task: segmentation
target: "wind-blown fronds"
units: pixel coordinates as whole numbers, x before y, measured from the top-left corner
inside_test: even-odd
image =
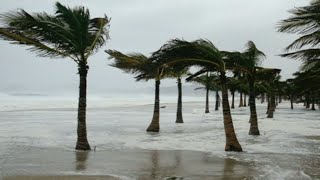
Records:
[[[44,12],[31,14],[21,9],[15,12],[11,12],[0,15],[0,21],[3,26],[0,30],[0,38],[19,44],[30,46],[30,50],[37,53],[39,56],[55,58],[62,57],[69,57],[78,63],[81,61],[86,61],[91,54],[102,46],[109,37],[108,34],[108,26],[110,19],[106,17],[90,19],[90,15],[89,10],[83,7],[77,7],[72,9],[57,2],[56,5],[56,12],[54,15],[50,15]]]
[[[159,72],[159,68],[158,64],[154,63],[147,57],[142,54],[138,53],[134,53],[124,54],[118,51],[114,50],[106,50],[105,52],[109,54],[110,55],[109,59],[113,59],[114,60],[112,64],[109,65],[120,69],[127,73],[129,73],[135,75],[136,80],[139,81],[143,79],[147,81],[151,79],[153,79],[157,78]]]
[[[296,59],[304,61],[306,61],[314,59],[320,59],[320,49],[303,49],[305,50],[300,50],[295,52],[282,54],[279,56],[291,58],[292,59]]]
[[[316,31],[316,32],[311,33],[300,37],[293,42],[288,46],[285,49],[285,51],[288,51],[292,49],[300,49],[307,45],[312,47],[316,47],[320,42],[320,31]]]
[[[303,61],[312,61],[316,59],[319,59],[320,53],[319,45],[320,41],[320,10],[319,12],[320,6],[320,0],[314,0],[308,5],[303,7],[299,7],[289,11],[293,15],[290,17],[280,22],[278,26],[278,32],[283,32],[297,34],[301,36],[284,49],[285,51],[298,50],[294,52],[285,53],[280,56],[287,57],[293,59],[299,59]]]
[[[292,16],[285,20],[280,21],[278,25],[278,32],[297,33],[304,34],[317,31],[319,30],[319,17],[320,13],[319,11],[320,5],[320,1],[318,0],[313,0],[309,5],[302,7],[298,7],[289,11],[292,15]]]
[[[152,54],[151,59],[157,60],[161,60],[166,65],[170,66],[177,63],[186,67],[194,66],[207,67],[215,68],[221,66],[222,60],[221,55],[219,51],[210,41],[201,39],[189,42],[184,40],[174,39],[169,41],[164,45],[157,51]]]
[[[190,76],[193,76],[193,78],[187,78],[189,83],[190,82],[200,85],[201,85],[205,87],[205,89],[208,89],[212,91],[215,91],[220,89],[220,81],[219,76],[213,73],[207,74],[209,75],[202,75],[194,77],[193,74],[190,74]],[[199,89],[204,89],[202,88],[196,88]]]
[[[166,78],[172,78],[177,79],[175,78],[180,78],[187,75],[189,72],[188,73],[188,68],[177,68],[179,67],[175,68],[174,67],[170,68],[166,68]]]
[[[253,68],[254,67],[261,65],[262,60],[267,56],[264,53],[258,49],[257,48],[255,44],[251,41],[248,41],[247,46],[246,44],[246,49],[243,54],[245,55],[247,64],[248,66]]]
[[[320,59],[311,59],[313,60],[305,61],[304,61],[300,67],[300,71],[311,71],[315,72],[318,71],[319,73],[320,69]]]
[[[38,54],[38,56],[45,57],[53,57],[51,56],[58,57],[66,57],[70,56],[70,55],[62,51],[59,51],[47,45],[42,43],[36,39],[33,39],[25,36],[24,34],[16,32],[13,30],[6,28],[0,28],[0,38],[1,38],[8,41],[13,41],[14,44],[21,44],[30,46],[32,46],[28,48],[29,50]],[[70,57],[73,58],[75,57]]]

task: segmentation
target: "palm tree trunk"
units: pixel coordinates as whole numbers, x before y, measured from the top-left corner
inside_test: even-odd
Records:
[[[272,108],[273,113],[274,112],[276,108],[276,95],[273,93],[271,97],[271,101],[272,107],[271,105]]]
[[[181,78],[179,78],[177,79],[178,93],[178,97],[177,108],[176,119],[176,123],[183,123],[182,108],[182,87]]]
[[[217,90],[216,91],[216,100],[215,107],[215,111],[219,110],[219,94]]]
[[[315,107],[315,96],[316,95],[312,94],[312,105],[311,110],[316,110]]]
[[[249,135],[260,135],[260,133],[258,127],[258,121],[256,109],[255,94],[254,82],[254,78],[250,78],[249,81],[249,98],[250,114],[250,118],[249,123],[250,121],[250,126]]]
[[[292,110],[293,108],[293,96],[292,95],[288,98],[290,98],[291,108]]]
[[[243,96],[241,90],[240,92],[240,98],[239,107],[243,107]]]
[[[235,91],[231,92],[232,96],[232,101],[231,108],[234,109],[235,108],[234,105],[234,96],[235,92],[233,92]]]
[[[310,101],[309,94],[308,92],[305,98],[306,98],[305,102],[306,100],[306,108],[310,108]]]
[[[159,97],[160,93],[160,80],[156,80],[155,83],[155,95],[154,108],[153,117],[151,123],[147,129],[146,131],[149,132],[159,132],[160,128],[159,122],[160,112],[160,101]]]
[[[282,103],[282,95],[280,93],[279,98],[279,103]]]
[[[84,62],[83,64],[79,64],[79,69],[78,67],[80,79],[79,92],[78,112],[78,118],[77,135],[76,150],[91,150],[90,146],[87,139],[86,117],[86,106],[87,86],[87,77],[88,67]]]
[[[228,97],[228,91],[226,85],[226,79],[225,72],[221,72],[220,79],[221,81],[222,97],[223,114],[224,120],[224,125],[226,140],[225,151],[242,151],[242,148],[237,139],[234,129],[230,109]]]
[[[270,95],[270,106],[269,106],[267,118],[273,118],[274,111],[275,107],[275,97],[273,96],[275,96],[273,92],[271,92]]]
[[[262,93],[261,96],[261,103],[264,103],[265,101],[265,93]]]
[[[243,99],[244,103],[243,106],[246,107],[247,105],[247,101],[246,103],[247,99],[246,101],[247,97],[246,99],[246,93],[244,93],[244,101]]]
[[[205,113],[209,113],[209,89],[210,88],[206,87],[206,100]]]
[[[271,103],[270,98],[270,94],[269,92],[266,99],[267,101],[267,109],[266,114],[270,113],[269,112],[270,106],[270,101]]]

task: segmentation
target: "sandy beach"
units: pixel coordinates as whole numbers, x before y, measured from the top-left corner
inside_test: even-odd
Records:
[[[16,104],[3,105],[0,114],[0,146],[1,177],[6,180],[35,179],[81,179],[143,179],[271,179],[320,179],[320,150],[319,131],[320,127],[319,118],[320,112],[307,110],[300,105],[295,105],[295,109],[291,110],[288,102],[281,103],[276,111],[273,119],[267,119],[265,114],[266,104],[257,104],[261,136],[248,136],[248,130],[249,108],[237,108],[232,111],[235,129],[244,152],[238,153],[224,151],[225,140],[223,127],[221,110],[217,111],[211,110],[211,114],[204,114],[204,103],[201,99],[197,101],[191,98],[184,105],[184,124],[175,124],[175,98],[164,98],[162,105],[167,107],[161,110],[161,132],[156,134],[146,133],[145,129],[150,122],[153,105],[142,102],[112,105],[108,99],[99,99],[89,100],[88,115],[88,137],[92,148],[96,147],[96,151],[86,152],[74,152],[76,125],[76,110],[73,106],[73,102],[65,99],[58,101],[46,101],[45,97],[26,99],[19,97]]]

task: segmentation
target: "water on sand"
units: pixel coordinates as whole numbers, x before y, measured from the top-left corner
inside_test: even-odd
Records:
[[[106,103],[108,99],[101,99],[89,100],[88,117],[88,137],[92,147],[96,146],[96,151],[88,153],[73,152],[76,135],[76,110],[73,101],[62,100],[53,102],[45,97],[24,99],[20,97],[13,101],[6,99],[12,104],[0,104],[0,150],[1,176],[8,178],[36,178],[53,177],[57,175],[61,178],[65,176],[71,178],[80,175],[88,178],[109,178],[113,177],[123,179],[160,179],[172,177],[183,177],[187,179],[235,179],[251,178],[256,179],[320,179],[320,116],[320,112],[307,110],[300,105],[294,110],[289,110],[289,103],[282,103],[278,106],[273,119],[266,119],[266,104],[257,105],[261,136],[248,136],[249,108],[237,108],[232,110],[235,129],[244,151],[243,153],[224,153],[224,135],[221,110],[216,112],[212,109],[210,114],[204,114],[204,102],[190,98],[189,102],[184,103],[184,124],[175,124],[176,97],[161,104],[167,108],[161,109],[161,132],[157,134],[146,133],[145,129],[150,122],[153,105],[143,102],[117,103],[117,107]]]

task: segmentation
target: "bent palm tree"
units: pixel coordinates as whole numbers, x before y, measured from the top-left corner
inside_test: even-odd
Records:
[[[265,54],[261,51],[256,48],[255,44],[251,41],[250,40],[247,44],[247,48],[243,54],[244,54],[245,60],[243,65],[247,75],[247,79],[249,84],[249,96],[250,116],[250,126],[249,135],[260,135],[259,129],[258,126],[258,121],[256,109],[256,104],[255,97],[256,99],[255,90],[255,83],[256,77],[257,65],[259,65],[261,61],[261,59],[265,57]]]
[[[127,73],[134,74],[137,81],[144,80],[149,81],[147,80],[154,79],[155,81],[155,95],[154,108],[153,117],[151,123],[147,129],[148,132],[159,132],[160,128],[159,120],[160,114],[160,80],[163,79],[165,74],[164,69],[161,64],[141,54],[137,53],[124,54],[118,51],[112,50],[105,50],[110,55],[110,59],[114,59],[114,62],[110,65],[120,69]]]
[[[54,15],[50,15],[44,12],[40,13],[30,14],[23,10],[1,14],[0,20],[5,27],[0,27],[0,38],[10,41],[16,44],[20,44],[30,46],[29,50],[36,53],[41,57],[60,58],[70,58],[78,65],[78,73],[80,77],[78,115],[77,139],[76,148],[78,150],[90,150],[90,146],[87,139],[86,122],[86,113],[87,75],[89,67],[87,63],[89,57],[101,47],[109,37],[108,34],[108,26],[110,21],[107,17],[91,18],[90,15],[89,10],[83,7],[77,7],[72,9],[57,2],[55,5],[56,11]]]
[[[242,151],[241,145],[239,143],[236,136],[233,125],[228,98],[228,91],[226,85],[226,75],[227,65],[229,60],[224,58],[223,54],[210,42],[211,41],[200,39],[192,42],[176,39],[170,41],[166,44],[161,47],[157,52],[153,53],[153,59],[171,60],[175,60],[167,64],[168,66],[177,63],[179,63],[187,67],[190,66],[196,66],[209,69],[212,71],[216,71],[219,72],[222,93],[222,97],[223,111],[226,142],[225,151]]]

